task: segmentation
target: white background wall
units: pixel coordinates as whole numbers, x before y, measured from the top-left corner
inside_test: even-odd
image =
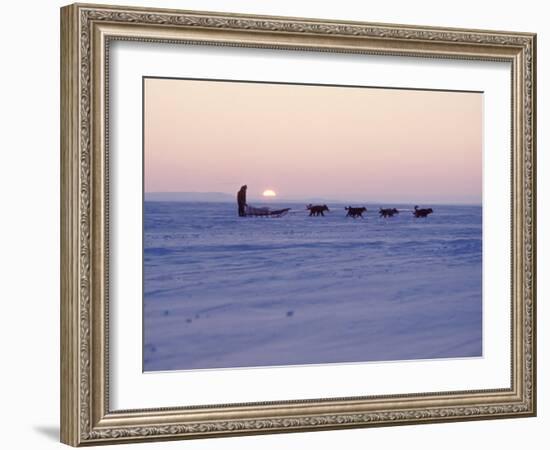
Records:
[[[63,1],[26,1],[2,4],[0,92],[0,269],[0,344],[0,412],[2,420],[1,447],[11,449],[22,448],[39,449],[58,448],[59,386],[59,55],[59,8]],[[363,2],[357,1],[217,0],[143,1],[133,0],[133,5],[382,22],[527,31],[538,32],[539,214],[538,220],[539,300],[539,413],[538,418],[293,434],[149,444],[139,448],[233,449],[280,448],[385,448],[462,449],[488,447],[506,449],[547,448],[550,398],[547,382],[550,356],[547,346],[550,337],[546,323],[550,318],[546,300],[548,296],[548,239],[549,217],[542,201],[550,183],[544,176],[549,168],[545,127],[550,117],[550,97],[546,80],[550,78],[549,50],[550,32],[546,31],[550,17],[542,1],[478,1],[464,0],[460,2],[389,0],[381,2]]]

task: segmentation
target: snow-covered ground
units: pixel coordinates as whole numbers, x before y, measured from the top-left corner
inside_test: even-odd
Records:
[[[304,204],[271,204],[271,208],[292,207],[291,214],[281,218],[238,218],[234,203],[152,202],[145,203],[144,232],[144,371],[184,369],[240,367],[482,356],[482,211],[480,206],[433,206],[435,213],[426,219],[414,219],[410,205],[384,205],[400,208],[401,214],[384,220],[378,217],[378,206],[371,206],[363,219],[345,218],[344,205],[329,204],[331,211],[323,217],[309,217]]]

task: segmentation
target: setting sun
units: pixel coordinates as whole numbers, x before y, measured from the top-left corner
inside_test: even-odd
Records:
[[[277,195],[274,190],[269,189],[267,190],[265,190],[262,195],[265,197],[275,197]]]

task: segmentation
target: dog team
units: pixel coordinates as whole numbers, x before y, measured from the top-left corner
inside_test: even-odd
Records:
[[[330,210],[326,204],[318,205],[309,204],[305,208],[310,211],[309,216],[324,216],[324,211],[329,212]],[[367,207],[355,207],[349,206],[344,208],[347,212],[346,217],[358,218],[359,217],[363,218],[363,213],[367,212]],[[433,208],[420,208],[416,205],[412,213],[417,218],[426,218],[428,215],[433,213]],[[395,208],[379,208],[379,216],[385,218],[392,217],[400,212]]]

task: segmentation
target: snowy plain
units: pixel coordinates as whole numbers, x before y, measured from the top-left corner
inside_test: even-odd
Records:
[[[480,206],[433,206],[434,214],[425,219],[413,218],[411,205],[385,205],[398,208],[401,214],[385,219],[378,217],[378,205],[370,205],[364,219],[347,218],[344,204],[328,204],[331,210],[322,217],[310,217],[303,203],[270,204],[270,208],[291,207],[291,212],[283,218],[238,218],[233,203],[146,201],[144,205],[144,247],[143,370],[150,371],[340,363],[482,356],[482,210]]]

